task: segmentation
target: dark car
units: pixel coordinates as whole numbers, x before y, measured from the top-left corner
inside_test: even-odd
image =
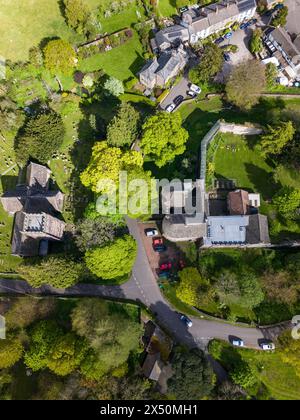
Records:
[[[247,23],[248,26],[251,26],[257,23],[257,19],[253,18],[255,19],[252,19],[249,21]]]
[[[160,245],[158,246],[154,246],[154,251],[160,253],[165,252],[167,249],[168,248],[164,245]]]
[[[284,8],[284,4],[280,3],[276,5],[273,10],[276,11]]]
[[[219,37],[221,38],[217,38],[214,42],[216,44],[220,44],[226,39],[223,37]]]
[[[184,101],[184,97],[182,95],[178,95],[180,96],[175,97],[174,101],[173,101],[176,106],[178,106]]]
[[[228,53],[224,53],[223,55],[224,59],[226,62],[231,61],[230,54]]]
[[[184,6],[179,9],[180,13],[183,13],[189,10],[189,7],[188,6]]]
[[[239,28],[242,30],[246,29],[248,25],[247,24],[246,22],[245,22],[241,24]]]
[[[187,316],[182,314],[180,317],[180,319],[188,328],[192,327],[193,323],[192,322]]]
[[[158,275],[159,278],[162,279],[169,279],[170,277],[170,272],[168,271],[161,271]]]

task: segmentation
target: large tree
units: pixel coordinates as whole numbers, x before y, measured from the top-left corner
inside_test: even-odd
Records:
[[[52,256],[32,261],[28,261],[21,265],[18,271],[28,282],[33,287],[39,288],[44,284],[63,289],[73,286],[78,282],[82,273],[82,264],[73,260],[70,258],[62,256]]]
[[[299,217],[300,199],[300,190],[292,187],[284,187],[273,197],[273,203],[277,208],[278,212],[284,217],[291,220]]]
[[[104,217],[99,217],[95,219],[85,219],[79,222],[76,228],[75,237],[75,241],[78,247],[81,251],[85,251],[90,248],[102,246],[108,243],[113,241],[116,235],[116,225]]]
[[[270,154],[273,155],[277,155],[281,153],[283,149],[288,143],[292,141],[296,131],[294,125],[290,120],[286,122],[280,122],[271,126],[269,125],[265,134],[261,138],[261,146],[264,154],[266,155]]]
[[[68,26],[75,30],[81,34],[85,32],[85,26],[88,20],[89,16],[89,10],[86,4],[81,0],[63,0],[64,6],[65,7],[64,11]]]
[[[86,264],[90,271],[98,277],[108,280],[113,279],[127,275],[131,272],[137,253],[137,245],[133,237],[126,235],[124,237],[116,239],[113,243],[105,246],[92,249],[87,251],[85,257]]]
[[[220,71],[221,71],[224,60],[223,57],[223,51],[215,44],[210,43],[206,46],[202,55],[199,65],[190,70],[189,77],[192,82],[196,84],[199,84],[207,82],[211,79]]]
[[[188,267],[179,272],[180,282],[176,289],[176,294],[179,299],[188,304],[192,306],[199,307],[203,301],[209,297],[208,295],[210,287],[209,281],[203,278],[198,271],[197,268],[192,267]]]
[[[235,66],[231,72],[226,85],[226,92],[228,100],[243,110],[248,110],[257,103],[261,94],[266,86],[265,66],[256,60],[249,60]]]
[[[34,371],[47,368],[49,369],[58,375],[65,376],[71,373],[75,370],[80,367],[81,363],[85,357],[88,350],[88,345],[86,341],[72,332],[65,333],[55,321],[49,321],[48,320],[37,323],[30,332],[30,343],[28,351],[25,354],[24,360],[26,365]]]
[[[129,316],[123,306],[116,303],[112,304],[96,299],[81,299],[72,312],[72,323],[74,331],[80,336],[86,339],[93,350],[86,358],[82,366],[82,371],[84,375],[91,379],[98,379],[108,372],[126,363],[130,353],[138,348],[139,344],[139,340],[142,334],[142,328],[138,321]]]
[[[49,111],[39,113],[38,115],[27,120],[25,124],[20,131],[16,139],[15,145],[16,155],[18,162],[25,164],[29,158],[33,158],[45,164],[51,158],[53,153],[57,151],[63,142],[65,131],[64,125],[60,116],[52,110],[47,110]]]
[[[185,400],[194,400],[208,397],[213,389],[213,374],[212,369],[203,352],[199,349],[194,348],[194,349],[184,352],[177,351],[172,361],[173,376],[167,381],[168,389],[168,394],[175,397],[176,399]]]
[[[140,145],[143,152],[149,159],[153,160],[158,167],[162,167],[179,155],[183,154],[186,148],[186,142],[188,138],[188,133],[182,126],[182,120],[180,115],[178,112],[169,114],[165,112],[158,112],[157,114],[148,118],[143,126],[143,133]]]
[[[124,93],[124,86],[122,82],[118,79],[112,76],[108,78],[104,84],[104,90],[109,94],[113,96],[119,97],[120,95]]]
[[[263,49],[262,33],[261,29],[257,29],[253,31],[252,36],[250,42],[250,51],[254,54],[260,53]]]
[[[110,123],[107,129],[107,140],[110,145],[118,147],[126,146],[130,146],[137,138],[139,133],[139,129],[140,115],[131,104],[124,102],[119,106],[117,113]]]
[[[21,358],[23,354],[23,347],[22,343],[18,337],[10,336],[3,340],[0,339],[0,369],[3,369],[8,368],[12,366],[21,359]]]
[[[72,73],[77,63],[77,59],[75,51],[71,45],[67,41],[60,39],[49,41],[44,50],[44,63],[46,68],[53,74],[60,74],[60,73],[68,75],[68,74]]]
[[[101,141],[103,142],[97,142],[93,148],[91,159],[88,166],[81,175],[81,180],[83,184],[94,192],[99,193],[104,192],[109,193],[111,185],[105,183],[106,180],[110,180],[118,186],[120,171],[127,171],[134,167],[142,167],[143,163],[143,159],[141,153],[134,151],[121,152],[121,149],[114,147],[110,147],[107,142]]]
[[[272,21],[272,25],[276,27],[280,26],[284,27],[286,25],[287,21],[288,11],[289,13],[288,8],[287,6],[283,6],[282,8],[277,11],[275,16]]]

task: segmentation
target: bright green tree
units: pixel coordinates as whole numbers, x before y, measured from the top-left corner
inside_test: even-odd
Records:
[[[234,383],[238,384],[244,388],[248,388],[254,385],[257,381],[253,368],[246,362],[244,360],[240,360],[240,361],[236,363],[230,373],[230,376]]]
[[[120,171],[126,171],[133,167],[142,167],[143,163],[143,159],[141,153],[134,151],[121,152],[121,149],[114,147],[110,147],[107,142],[101,141],[103,142],[97,142],[93,148],[91,159],[88,166],[81,175],[81,180],[83,184],[94,192],[98,193],[103,192],[110,192],[111,185],[104,182],[106,180],[110,180],[118,186]]]
[[[192,306],[196,307],[200,305],[204,294],[206,294],[209,288],[209,282],[201,276],[197,269],[193,267],[188,267],[179,272],[180,282],[176,289],[176,296],[182,301]]]
[[[33,287],[39,288],[44,284],[46,284],[56,288],[64,289],[72,286],[78,283],[80,276],[82,273],[82,264],[74,261],[70,258],[67,258],[63,256],[50,256],[45,258],[27,262],[21,265],[19,272],[28,282]]]
[[[209,81],[220,71],[221,71],[224,60],[223,57],[223,51],[215,44],[211,43],[205,46],[204,52],[201,58],[199,65],[190,70],[189,77],[193,83],[198,84],[205,83]]]
[[[119,106],[117,113],[110,123],[107,130],[107,140],[110,145],[118,147],[129,146],[137,139],[139,131],[140,114],[135,109],[131,104],[124,102]]]
[[[284,187],[273,197],[273,203],[277,208],[278,212],[284,217],[288,219],[295,219],[298,215],[298,211],[300,207],[300,190],[292,187]]]
[[[276,84],[276,79],[278,75],[278,71],[277,66],[273,63],[268,63],[266,66],[266,77],[267,85],[268,89],[272,89]]]
[[[86,252],[85,258],[86,264],[90,271],[98,277],[108,280],[128,275],[131,271],[137,255],[137,245],[133,237],[126,235],[125,236],[117,239],[111,244],[99,248],[95,248]]]
[[[286,122],[280,122],[271,126],[269,125],[265,134],[261,138],[261,146],[264,154],[267,155],[271,154],[276,155],[280,154],[285,146],[292,140],[295,134],[295,128],[291,120]]]
[[[34,371],[36,371],[47,368],[49,369],[58,375],[65,376],[71,373],[79,367],[85,356],[88,350],[88,346],[85,340],[77,336],[72,332],[66,333],[61,329],[55,321],[44,320],[35,325],[30,332],[30,343],[29,348],[24,357],[25,364]]]
[[[21,129],[16,139],[15,146],[16,156],[19,163],[25,164],[29,158],[35,159],[45,164],[51,158],[53,153],[57,151],[63,142],[65,131],[64,125],[62,119],[58,114],[51,110],[49,111],[40,113],[34,117],[27,120],[25,124]]]
[[[71,45],[66,41],[61,39],[49,41],[44,50],[44,63],[46,68],[53,74],[61,73],[67,75],[72,73],[77,63],[77,57],[75,51]]]
[[[143,152],[149,159],[153,160],[158,167],[162,167],[179,155],[183,154],[186,148],[186,143],[188,139],[188,133],[182,126],[182,120],[179,113],[173,113],[169,114],[164,112],[158,112],[157,114],[148,118],[143,126],[143,130],[142,139],[140,145]]]
[[[10,336],[12,337],[8,337],[4,340],[0,340],[0,369],[3,369],[8,368],[12,366],[20,360],[23,354],[23,347],[22,343],[18,337],[14,337]]]

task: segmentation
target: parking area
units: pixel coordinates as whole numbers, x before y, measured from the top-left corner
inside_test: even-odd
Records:
[[[181,80],[172,88],[170,92],[166,97],[160,104],[161,109],[165,110],[167,106],[173,103],[174,99],[178,96],[183,96],[185,100],[186,99],[190,97],[186,94],[189,89],[189,82],[187,74],[183,76]]]
[[[147,237],[145,234],[145,230],[151,228],[157,229],[159,233],[157,237],[161,237],[160,231],[155,223],[140,223],[139,227],[143,241],[144,246],[150,266],[155,276],[158,277],[159,272],[159,268],[162,264],[171,263],[171,267],[170,272],[176,274],[180,268],[184,265],[184,256],[181,250],[174,244],[164,239],[163,240],[166,247],[166,251],[161,253],[154,251],[153,246],[153,241],[154,237]]]
[[[289,10],[289,14],[288,15],[286,28],[290,35],[293,37],[300,33],[300,0],[285,0],[285,3]]]

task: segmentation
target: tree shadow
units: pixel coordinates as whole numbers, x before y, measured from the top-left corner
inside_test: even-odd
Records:
[[[10,191],[14,191],[18,182],[18,176],[16,175],[5,175],[1,177],[2,190],[5,192]]]
[[[137,51],[135,51],[136,56],[137,56],[134,61],[133,61],[129,67],[129,69],[135,77],[137,74],[141,69],[145,63],[145,60],[143,56]]]
[[[245,169],[249,179],[252,184],[253,184],[256,191],[253,191],[261,194],[264,200],[268,200],[272,198],[275,193],[282,187],[278,182],[276,183],[273,177],[273,173],[269,173],[265,170],[251,163],[245,163]]]

